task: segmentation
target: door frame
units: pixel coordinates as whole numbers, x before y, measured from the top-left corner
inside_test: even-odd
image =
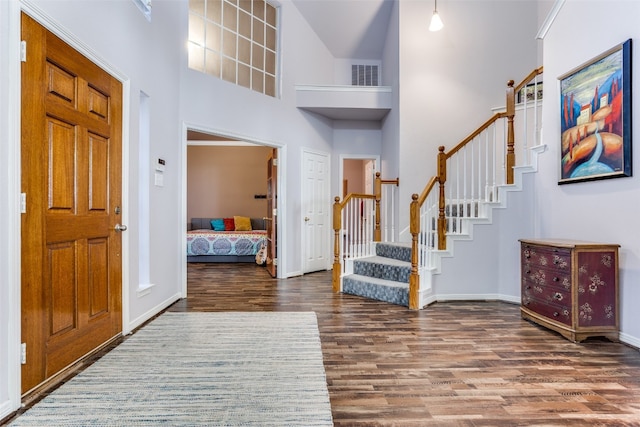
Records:
[[[341,201],[343,199],[342,190],[342,185],[344,178],[344,160],[375,160],[376,164],[375,172],[380,172],[380,156],[371,154],[341,154],[339,157],[339,169],[340,197]]]
[[[286,253],[287,231],[283,224],[287,223],[286,216],[286,162],[287,146],[277,142],[264,140],[247,135],[242,135],[223,130],[183,121],[182,126],[181,175],[181,191],[180,200],[181,204],[180,223],[182,227],[179,253],[181,254],[181,258],[182,298],[187,297],[187,257],[185,249],[186,235],[186,225],[189,220],[187,216],[187,149],[188,145],[187,134],[188,130],[224,137],[233,140],[245,141],[258,145],[270,147],[277,149],[278,153],[277,184],[277,192],[278,196],[276,208],[278,213],[276,217],[277,225],[277,240],[278,244],[277,253],[278,263],[277,278],[286,278],[285,271],[287,271],[286,258],[282,255]]]
[[[21,35],[20,14],[24,12],[66,43],[103,69],[122,84],[122,205],[123,209],[122,220],[124,224],[130,223],[129,182],[129,163],[130,91],[130,79],[65,28],[38,8],[26,2],[10,1],[8,6],[10,34],[7,40],[9,54],[5,65],[8,72],[9,80],[15,82],[8,94],[9,122],[6,130],[7,142],[7,165],[6,174],[9,184],[7,199],[10,206],[20,207],[21,179],[21,133],[20,129],[21,99],[21,76],[20,45]],[[10,210],[7,220],[7,235],[6,248],[9,255],[6,274],[8,293],[8,320],[7,331],[8,335],[6,376],[9,399],[6,407],[0,404],[0,415],[17,409],[21,406],[20,353],[21,331],[20,322],[21,308],[21,249],[21,215],[19,209]],[[127,233],[122,234],[122,334],[125,335],[131,331],[129,323],[129,273],[130,239]]]
[[[330,153],[302,147],[300,164],[301,172],[301,181],[304,182],[306,177],[305,172],[305,167],[304,162],[306,153],[325,157],[327,161],[325,191],[328,196],[327,205],[327,220],[326,222],[329,227],[327,232],[326,241],[327,252],[326,256],[327,260],[326,270],[331,269],[333,258],[333,246],[331,238],[333,234],[332,223],[333,198],[331,195],[331,155]],[[304,230],[300,234],[300,246],[303,251],[301,261],[301,275],[306,274],[306,253],[305,248],[306,228],[304,222],[304,213],[300,217],[300,230]],[[304,202],[304,183],[300,189],[300,200]],[[304,212],[304,206],[301,206],[301,212]]]

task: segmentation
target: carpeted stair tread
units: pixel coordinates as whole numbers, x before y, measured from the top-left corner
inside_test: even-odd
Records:
[[[383,286],[395,287],[399,288],[403,288],[408,290],[409,284],[404,282],[400,282],[396,281],[383,279],[355,274],[351,274],[344,277],[345,281],[347,279],[365,283],[373,284]]]
[[[349,294],[376,300],[396,304],[403,306],[408,306],[408,283],[387,280],[354,274],[343,277],[343,292]]]
[[[408,262],[412,261],[411,260],[411,243],[397,242],[391,243],[380,243],[376,244],[376,255],[381,256],[386,258],[390,258]]]
[[[372,256],[355,260],[354,262],[373,263],[378,264],[382,264],[392,266],[402,267],[406,267],[410,268],[412,263],[382,256]]]
[[[365,276],[408,283],[411,270],[411,264],[405,261],[389,258],[377,256],[370,257],[354,260],[353,267],[353,273]]]

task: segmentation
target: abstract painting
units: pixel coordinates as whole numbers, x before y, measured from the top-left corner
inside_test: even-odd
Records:
[[[560,175],[559,184],[591,180],[631,176],[631,39],[630,39],[560,77],[561,149]]]

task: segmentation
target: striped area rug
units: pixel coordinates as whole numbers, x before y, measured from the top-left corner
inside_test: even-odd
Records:
[[[226,312],[222,313],[165,313],[145,326],[120,345],[16,419],[10,426],[148,426],[152,425],[187,426],[333,426],[316,316],[314,312]]]

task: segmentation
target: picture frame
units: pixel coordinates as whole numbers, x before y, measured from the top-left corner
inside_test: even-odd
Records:
[[[541,81],[539,82],[529,83],[516,94],[516,104],[528,103],[532,103],[535,101],[542,101],[543,97],[543,82]]]
[[[631,163],[631,104],[631,38],[559,77],[560,95],[561,148],[560,153],[560,173],[559,184],[632,176]]]

